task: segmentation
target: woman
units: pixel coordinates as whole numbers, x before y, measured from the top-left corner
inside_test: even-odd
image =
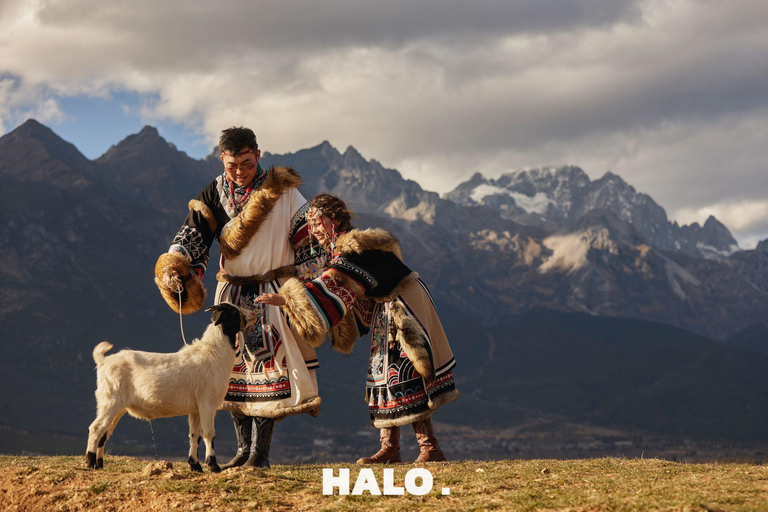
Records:
[[[313,279],[303,280],[292,278],[283,285],[278,294],[265,294],[256,298],[258,302],[281,306],[286,312],[291,324],[311,346],[320,346],[328,333],[334,349],[349,354],[355,340],[370,331],[371,341],[366,394],[373,426],[380,429],[381,448],[374,456],[358,459],[360,464],[401,462],[399,447],[400,426],[412,423],[420,449],[419,462],[447,460],[438,445],[431,419],[438,406],[458,398],[452,374],[455,361],[426,286],[403,262],[399,245],[392,235],[381,229],[356,230],[352,228],[349,210],[340,198],[321,193],[310,202],[308,216],[311,241],[332,256]]]

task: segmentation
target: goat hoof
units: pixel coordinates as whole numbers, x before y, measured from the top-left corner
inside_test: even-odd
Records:
[[[88,469],[99,469],[99,466],[97,465],[96,454],[93,452],[87,452],[86,455],[86,464]]]
[[[221,468],[217,462],[215,455],[212,455],[206,458],[206,464],[209,468],[211,472],[216,473],[217,473],[221,472]]]
[[[96,462],[96,469],[103,469],[103,458],[98,458]]]
[[[202,473],[203,471],[201,464],[198,461],[194,463],[190,463],[190,470],[194,472],[198,472]]]

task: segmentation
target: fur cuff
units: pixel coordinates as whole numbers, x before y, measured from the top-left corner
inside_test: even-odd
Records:
[[[355,342],[362,336],[359,331],[354,310],[350,309],[344,316],[339,324],[330,329],[329,336],[332,348],[338,352],[348,355],[353,352]]]
[[[160,256],[155,267],[155,281],[164,299],[174,312],[179,313],[179,294],[167,288],[163,283],[163,275],[166,270],[176,270],[181,278],[183,287],[181,294],[181,314],[192,314],[204,306],[207,292],[197,274],[193,272],[189,263],[180,253],[165,253]]]
[[[190,211],[196,211],[202,214],[206,220],[210,229],[215,234],[217,230],[218,224],[210,208],[201,201],[194,199],[189,201],[188,206]]]
[[[383,229],[379,228],[360,230],[354,229],[338,237],[337,244],[337,251],[344,253],[355,253],[359,254],[365,251],[372,250],[379,250],[394,253],[402,262],[402,254],[400,246],[397,240],[390,233]]]
[[[310,302],[308,292],[302,282],[295,278],[291,278],[282,285],[279,293],[285,299],[286,303],[282,308],[286,313],[291,324],[297,331],[307,344],[314,348],[319,347],[325,341],[326,324],[314,307]]]
[[[232,259],[239,256],[271,212],[279,199],[287,189],[299,187],[301,179],[296,171],[288,167],[273,167],[268,170],[268,175],[264,183],[258,190],[254,191],[243,210],[236,218],[231,221],[226,230],[220,236],[220,249],[225,258]]]
[[[434,367],[428,348],[428,341],[422,333],[422,329],[416,320],[410,317],[404,306],[398,300],[391,303],[392,318],[397,328],[397,340],[416,370],[418,371],[427,383],[433,382],[435,378]]]

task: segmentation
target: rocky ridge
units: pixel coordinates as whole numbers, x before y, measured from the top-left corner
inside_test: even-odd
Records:
[[[486,205],[498,211],[501,216],[525,224],[539,225],[551,229],[568,229],[591,210],[606,210],[614,212],[620,219],[633,225],[653,247],[665,251],[680,252],[695,257],[722,259],[737,251],[738,245],[726,227],[711,216],[702,227],[697,223],[681,227],[669,221],[664,210],[647,194],[639,193],[619,176],[609,172],[599,179],[592,181],[581,168],[573,166],[528,169],[506,173],[495,179],[488,179],[477,173],[444,197],[463,205]]]

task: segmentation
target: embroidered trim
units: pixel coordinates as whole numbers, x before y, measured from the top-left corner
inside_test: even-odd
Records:
[[[201,233],[191,226],[183,225],[174,238],[168,252],[172,253],[177,252],[184,256],[190,264],[200,267],[204,270],[207,268],[208,258],[208,252]]]
[[[366,280],[372,289],[378,287],[378,282],[374,276],[367,271],[361,267],[344,258],[338,258],[333,261],[333,265],[337,265],[341,267],[350,271]]]

